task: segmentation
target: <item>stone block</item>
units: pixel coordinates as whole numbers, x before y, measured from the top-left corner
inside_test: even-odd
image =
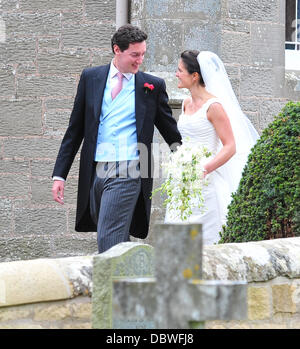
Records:
[[[25,237],[27,236],[15,237],[5,236],[5,238],[0,238],[0,262],[6,262],[20,260],[28,260],[28,259],[52,257],[53,256],[51,246],[51,238],[47,235],[36,235],[33,237]]]
[[[71,114],[74,102],[74,98],[62,98],[58,99],[56,98],[52,98],[50,99],[46,99],[44,103],[46,111],[49,111],[54,109],[57,110],[61,110],[61,109],[70,111]]]
[[[38,70],[40,74],[58,75],[60,76],[76,74],[80,74],[83,69],[90,66],[89,52],[78,49],[60,52],[62,51],[53,50],[43,51],[38,54],[37,59]]]
[[[45,131],[45,135],[54,136],[62,136],[64,135],[69,123],[70,114],[70,110],[59,110],[51,109],[53,110],[46,111],[44,114]]]
[[[4,175],[0,176],[0,196],[7,197],[14,197],[27,196],[29,195],[30,187],[29,180],[28,176],[20,175],[14,174],[16,175]]]
[[[284,59],[285,55],[284,50],[285,32],[283,26],[278,24],[262,24],[257,22],[255,23],[251,23],[251,37],[250,42],[251,52],[249,56],[251,59],[251,63],[255,65],[264,67],[264,68],[276,66],[284,66],[285,62]],[[249,41],[246,42],[249,48]],[[248,53],[248,49],[246,52]]]
[[[74,231],[75,224],[75,220],[71,222],[69,219],[69,224],[72,228],[71,233],[73,234],[69,235],[63,234],[52,236],[53,255],[55,258],[59,258],[73,256],[80,256],[93,255],[98,252],[97,241],[97,234],[94,232],[86,232],[81,234]]]
[[[1,85],[0,92],[0,96],[14,96],[15,94],[15,79],[14,72],[12,67],[5,68],[7,69],[0,68],[0,75]],[[4,114],[1,113],[1,122],[4,122]]]
[[[4,263],[0,263],[0,278],[4,283],[5,294],[4,301],[0,305],[1,306],[5,306],[30,303],[34,302],[35,303],[47,300],[56,300],[70,298],[72,294],[72,290],[65,278],[57,267],[54,261],[48,260],[32,260],[30,261],[19,261]]]
[[[0,132],[0,136],[40,135],[42,134],[42,106],[40,101],[24,100],[14,100],[10,101],[0,101],[1,115]]]
[[[0,234],[5,236],[7,234],[11,233],[12,229],[13,218],[11,210],[5,209],[0,209]],[[1,199],[0,204],[1,206],[1,201],[4,199]],[[1,252],[0,255],[2,254]]]
[[[30,305],[23,305],[21,306],[4,307],[0,307],[0,324],[11,320],[16,320],[28,318],[31,316],[32,312],[32,306]]]
[[[183,45],[182,49],[179,52],[178,47],[176,50],[179,60],[180,52],[186,49],[195,49],[201,51],[207,50],[212,51],[218,54],[220,49],[221,39],[221,24],[217,22],[188,20],[188,22],[184,24]]]
[[[66,231],[66,213],[65,209],[61,208],[56,209],[48,208],[19,208],[15,210],[15,231],[17,235],[26,234],[31,234],[35,235],[52,233],[61,234]]]
[[[91,319],[92,313],[92,305],[90,301],[90,298],[85,297],[83,298],[87,298],[88,302],[84,301],[83,303],[77,303],[79,302],[73,303],[70,306],[72,313],[72,318],[81,319]]]
[[[267,287],[255,287],[249,286],[248,289],[248,314],[249,320],[256,320],[269,319],[271,316],[271,307],[270,303],[271,301],[269,291]]]
[[[56,159],[56,158],[61,141],[61,139],[52,138],[46,137],[34,137],[32,138],[24,138],[26,139],[18,138],[12,138],[4,140],[4,156],[9,158],[13,158],[38,159],[44,159],[42,158],[51,159]]]
[[[18,77],[18,87],[17,89],[18,97],[25,97],[23,96],[33,97],[68,96],[68,97],[73,96],[76,92],[76,81],[74,77],[47,76],[26,76],[24,77]]]
[[[44,38],[44,37],[39,38],[38,43],[39,50],[44,49],[59,49],[60,40],[58,36],[56,37],[48,37]]]
[[[238,1],[234,0],[228,0],[227,9],[227,16],[231,19],[236,19],[250,21],[260,21],[267,22],[265,21],[275,22],[275,23],[279,21],[279,4],[280,0],[271,1],[267,0],[251,0],[253,1],[242,0]]]
[[[108,64],[110,63],[113,57],[113,53],[112,53],[111,49],[95,49],[91,51],[91,64],[92,66],[96,66]]]
[[[73,10],[81,7],[82,5],[82,0],[67,0],[69,1],[53,0],[48,3],[47,1],[43,0],[36,0],[31,4],[26,0],[20,0],[19,3],[19,8],[20,10],[25,12],[29,11],[40,12],[44,12],[44,13],[49,11],[54,12],[54,11],[59,12],[61,12],[57,10]]]
[[[25,34],[36,37],[40,35],[55,35],[59,34],[61,30],[60,19],[60,13],[51,12],[43,13],[35,12],[37,13],[12,13],[4,15],[4,19],[6,22],[6,33],[8,37],[12,37]]]
[[[274,95],[275,78],[273,69],[267,69],[254,67],[250,67],[242,66],[241,69],[241,84],[240,82],[241,97],[260,96],[270,97]]]
[[[274,313],[295,313],[296,311],[296,303],[294,302],[293,295],[296,290],[296,289],[295,285],[293,285],[286,283],[288,284],[272,285],[273,308]]]
[[[144,65],[148,71],[176,71],[178,63],[179,55],[181,49],[178,43],[183,42],[183,33],[181,21],[177,20],[168,21],[168,22],[156,20],[148,20],[144,22],[143,28],[148,34],[147,49],[147,53],[145,57]]]
[[[260,101],[260,107],[259,105],[260,115],[259,124],[261,129],[263,129],[268,126],[268,124],[272,122],[274,119],[274,117],[278,115],[287,102],[286,100],[274,99],[264,99]]]
[[[116,0],[108,1],[100,1],[100,2],[92,0],[86,0],[85,5],[85,18],[90,21],[94,20],[95,21],[106,21],[111,20],[113,23],[115,20],[116,4]]]
[[[119,279],[126,277],[132,278],[147,277],[152,277],[154,272],[153,259],[153,248],[148,245],[132,242],[125,242],[112,247],[112,248],[105,252],[94,257],[93,264],[93,292],[92,299],[93,313],[92,318],[93,328],[112,328],[113,324],[112,313],[111,314],[112,303],[113,281]]]
[[[245,33],[249,34],[250,32],[250,23],[248,22],[238,20],[228,19],[227,18],[223,20],[223,30],[231,31],[236,32]]]
[[[56,302],[53,304],[49,305],[45,305],[34,310],[33,319],[35,321],[43,321],[64,320],[71,317],[71,310],[69,305],[67,304],[61,304]]]
[[[0,174],[19,174],[28,175],[30,174],[29,161],[25,161],[14,159],[2,159],[0,162]]]
[[[111,47],[111,38],[115,30],[115,24],[110,22],[106,23],[100,23],[73,25],[66,24],[62,29],[62,43],[64,48],[68,47],[72,47],[97,48],[107,48]]]
[[[7,38],[5,45],[0,45],[0,61],[6,64],[22,64],[26,62],[34,62],[36,57],[36,40],[32,38],[22,38],[18,37],[16,38]]]
[[[247,65],[250,63],[249,46],[250,34],[245,33],[227,32],[223,32],[222,35],[220,54],[224,63],[226,62],[230,63],[233,62],[239,64]]]

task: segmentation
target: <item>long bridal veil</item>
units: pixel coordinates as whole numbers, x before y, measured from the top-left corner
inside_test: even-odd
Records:
[[[232,87],[223,63],[217,55],[209,51],[202,51],[198,54],[197,58],[202,76],[205,84],[206,90],[219,99],[230,120],[236,144],[236,154],[225,164],[218,169],[228,184],[231,193],[235,191],[238,187],[244,167],[251,149],[254,145],[259,137],[257,132],[247,117],[242,111]],[[223,198],[226,208],[231,199],[230,198]]]

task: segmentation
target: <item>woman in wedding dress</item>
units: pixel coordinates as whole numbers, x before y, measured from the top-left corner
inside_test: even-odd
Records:
[[[203,174],[198,175],[206,178],[208,185],[203,188],[204,208],[193,207],[192,214],[186,221],[182,222],[179,217],[178,213],[167,209],[164,223],[202,223],[203,239],[203,244],[211,244],[219,242],[222,226],[226,221],[227,207],[231,199],[231,193],[237,189],[241,175],[251,149],[258,138],[258,134],[248,119],[241,110],[239,104],[233,91],[223,63],[217,55],[208,51],[199,52],[194,50],[187,50],[181,54],[176,75],[178,79],[178,87],[188,89],[191,96],[186,98],[182,104],[182,111],[178,121],[178,128],[182,136],[183,141],[202,144],[208,148],[212,155],[206,161]]]

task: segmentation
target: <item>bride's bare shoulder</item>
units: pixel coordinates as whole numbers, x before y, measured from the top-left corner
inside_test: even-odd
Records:
[[[183,101],[182,109],[184,113],[185,112],[187,107],[188,107],[192,100],[191,97],[186,97]]]

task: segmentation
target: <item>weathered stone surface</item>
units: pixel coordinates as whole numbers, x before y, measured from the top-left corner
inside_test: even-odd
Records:
[[[10,158],[22,158],[39,159],[43,158],[50,159],[55,159],[57,155],[60,144],[60,140],[54,138],[46,137],[31,137],[29,138],[12,138],[4,140],[4,156]]]
[[[256,242],[223,244],[211,246],[205,245],[203,251],[203,267],[204,279],[233,280],[245,280],[249,282],[267,281],[279,276],[285,276],[293,278],[300,276],[300,237],[282,239],[268,240]]]
[[[278,22],[279,18],[279,6],[280,0],[271,1],[267,0],[254,0],[250,1],[244,0],[239,1],[233,0],[228,0],[228,4],[227,7],[228,11],[227,13],[229,18],[235,19],[239,19],[257,21],[267,21]]]
[[[86,0],[85,3],[85,16],[87,20],[107,21],[109,18],[111,21],[115,21],[116,1],[117,0],[104,1],[100,1],[100,2],[92,0]]]
[[[93,328],[112,328],[112,313],[111,315],[112,300],[113,280],[120,279],[126,277],[130,278],[147,277],[153,277],[153,246],[131,242],[128,243],[124,242],[115,246],[107,251],[94,257],[93,272],[93,294],[92,298],[93,310]]]
[[[222,32],[222,39],[220,44],[221,48],[220,51],[220,55],[222,58],[223,62],[235,62],[239,64],[249,65],[251,57],[248,51],[249,46],[250,34],[246,33],[239,33],[239,34],[232,32]]]
[[[60,20],[60,13],[47,12],[49,13],[13,13],[7,14],[3,17],[6,22],[6,28],[7,34],[9,37],[26,33],[33,36],[44,35],[50,35],[57,34],[61,31]]]
[[[254,320],[269,319],[271,316],[271,304],[270,293],[267,287],[248,287],[248,316],[249,320]]]
[[[250,50],[251,63],[265,67],[280,66],[284,66],[284,46],[280,44],[285,41],[285,29],[283,25],[274,24],[274,25],[269,24],[251,23],[251,31],[250,44],[251,52]]]
[[[273,309],[274,308],[274,313],[295,313],[296,311],[296,304],[293,296],[296,292],[296,288],[297,289],[295,285],[285,284],[278,285],[272,285]]]
[[[0,131],[0,136],[40,135],[42,134],[42,106],[40,101],[24,100],[14,100],[10,101],[0,101],[1,116]]]
[[[28,260],[38,258],[50,258],[53,254],[51,239],[51,237],[43,235],[27,236],[15,237],[7,236],[7,234],[2,234],[4,237],[0,239],[0,262],[7,262],[21,260]],[[13,225],[8,225],[3,226],[4,230],[1,229],[1,233],[11,233],[13,230]]]
[[[21,175],[17,175],[11,176],[7,174],[7,175],[0,176],[0,196],[7,197],[28,196],[29,194],[29,180],[28,176]]]
[[[5,45],[0,45],[0,60],[2,63],[9,64],[17,63],[20,64],[26,62],[34,62],[36,55],[36,40],[32,38],[7,38]]]
[[[77,49],[79,50],[70,50],[61,52],[57,50],[53,50],[45,52],[41,52],[37,57],[38,63],[38,69],[39,73],[44,74],[52,74],[62,76],[66,76],[74,74],[78,74],[86,67],[90,66],[90,62],[89,53],[85,51]]]
[[[17,208],[14,213],[15,215],[15,227],[17,234],[35,234],[37,235],[47,233],[47,234],[55,231],[56,234],[60,234],[66,231],[66,212],[59,208],[55,209],[45,208]],[[48,194],[51,195],[51,192]]]
[[[76,91],[76,82],[74,77],[46,76],[28,76],[24,77],[18,77],[18,86],[17,91],[18,97],[22,97],[26,96],[31,97],[38,97],[61,96],[73,96]]]
[[[115,24],[110,22],[106,23],[101,23],[73,25],[66,24],[62,29],[62,42],[64,47],[75,47],[98,48],[104,48],[110,47],[110,43],[111,37],[115,30]]]
[[[40,259],[25,261],[17,261],[0,264],[0,277],[1,283],[0,288],[0,307],[12,305],[31,303],[36,303],[44,301],[56,300],[72,298],[79,295],[90,295],[92,286],[92,256],[79,257],[60,259]],[[71,307],[59,306],[49,306],[45,305],[35,313],[35,320],[40,320],[52,318],[63,318],[70,315]],[[48,315],[44,314],[47,307]]]
[[[0,96],[11,96],[15,95],[15,78],[13,69],[11,67],[6,69],[0,68],[0,75],[1,85],[0,92]],[[1,112],[1,119],[3,118],[3,114]]]

